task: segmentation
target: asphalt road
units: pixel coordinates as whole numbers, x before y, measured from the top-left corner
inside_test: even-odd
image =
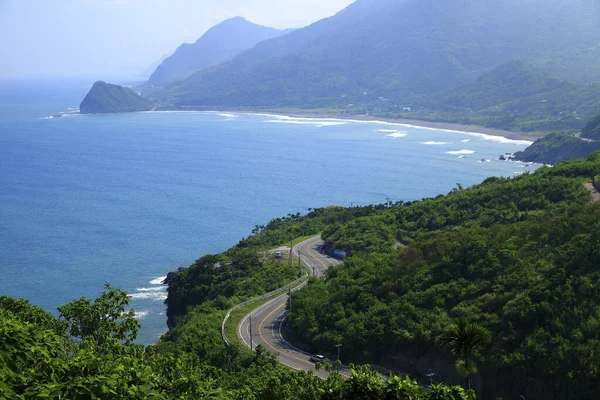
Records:
[[[319,377],[326,378],[329,374],[326,370],[315,371],[315,364],[309,361],[311,354],[307,353],[296,348],[286,341],[282,334],[282,324],[286,317],[287,313],[285,306],[288,301],[288,295],[284,294],[266,303],[246,316],[240,323],[238,327],[238,335],[246,347],[261,345],[271,352],[278,354],[278,362],[297,370],[313,371]],[[296,264],[299,257],[309,269],[312,275],[319,277],[323,276],[325,270],[331,266],[341,264],[340,261],[320,252],[320,248],[323,242],[319,236],[300,243],[294,247],[293,252]],[[342,367],[340,372],[345,376],[349,377],[349,372],[346,367]],[[336,352],[333,348],[331,352]]]

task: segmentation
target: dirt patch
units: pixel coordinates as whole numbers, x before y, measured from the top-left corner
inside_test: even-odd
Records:
[[[584,185],[587,190],[591,193],[591,202],[595,203],[596,202],[600,202],[600,192],[596,189],[592,183],[585,183]]]

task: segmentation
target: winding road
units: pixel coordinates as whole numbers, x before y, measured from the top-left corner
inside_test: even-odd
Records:
[[[238,336],[246,347],[261,345],[271,352],[278,354],[278,361],[291,368],[298,370],[312,371],[319,377],[325,378],[330,374],[322,369],[316,372],[315,364],[309,361],[311,354],[297,349],[283,338],[282,331],[283,323],[287,315],[286,305],[289,296],[285,294],[267,302],[243,318],[238,327]],[[293,249],[293,254],[296,261],[300,258],[305,266],[309,269],[312,275],[316,277],[322,277],[325,271],[331,266],[341,264],[340,261],[325,254],[320,251],[323,241],[318,236],[297,244]],[[342,367],[340,371],[343,375],[349,377],[349,372],[346,367]]]

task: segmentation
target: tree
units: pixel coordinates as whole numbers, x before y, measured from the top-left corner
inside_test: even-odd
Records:
[[[460,374],[467,377],[468,383],[468,389],[471,389],[471,382],[470,377],[477,373],[477,367],[474,359],[477,349],[489,341],[491,337],[490,332],[483,326],[474,322],[470,322],[465,318],[460,318],[457,322],[453,324],[440,336],[439,341],[441,346],[449,349],[452,353],[460,358],[457,362],[457,369]]]
[[[79,339],[92,341],[97,347],[103,347],[109,340],[114,339],[128,345],[133,343],[137,336],[140,325],[135,316],[134,310],[127,310],[129,299],[126,292],[114,288],[106,282],[104,292],[93,302],[87,298],[83,298],[66,303],[58,308],[61,318],[67,323],[67,330],[71,336]]]

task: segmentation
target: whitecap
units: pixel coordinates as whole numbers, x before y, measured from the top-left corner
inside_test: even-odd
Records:
[[[426,142],[421,142],[421,144],[426,145],[444,145],[451,144],[448,142],[443,142],[430,141]]]
[[[160,286],[156,285],[158,286],[147,288],[136,288],[136,291],[141,292],[158,291],[163,290],[164,288],[164,286]]]
[[[156,278],[150,281],[149,283],[153,285],[162,285],[164,280],[168,277],[166,276],[162,276],[157,278]]]
[[[378,132],[387,133],[391,133],[398,132],[397,130],[389,129],[379,129]]]
[[[234,114],[224,113],[218,113],[217,115],[222,117],[231,119],[234,118],[238,118],[238,116]]]
[[[457,151],[450,151],[445,154],[454,155],[468,155],[473,154],[476,152],[472,150],[461,150]]]
[[[462,159],[466,156],[463,155],[461,155],[456,158]]]
[[[346,125],[346,122],[336,121],[316,120],[308,119],[275,119],[271,120],[264,121],[270,123],[281,123],[286,124],[305,125],[309,125],[318,127],[339,126]]]
[[[460,141],[462,142],[460,143],[466,143],[472,141],[469,139],[465,139]]]
[[[152,292],[147,292],[135,293],[128,295],[132,299],[143,299],[160,301],[164,301],[167,297],[167,293],[163,291],[154,291]]]
[[[134,317],[137,319],[142,319],[146,317],[149,313],[148,311],[141,310],[139,311],[135,311]]]
[[[406,137],[407,135],[407,133],[398,131],[395,132],[388,135],[386,136],[394,138],[399,138]]]

